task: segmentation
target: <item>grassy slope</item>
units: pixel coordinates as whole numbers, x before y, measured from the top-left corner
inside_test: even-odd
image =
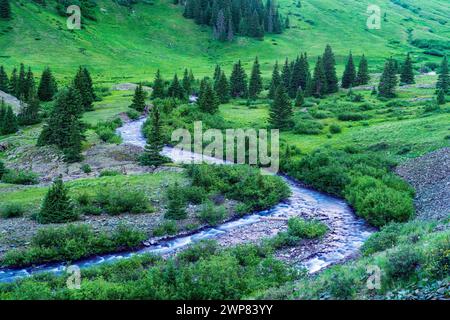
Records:
[[[160,68],[167,76],[186,67],[192,67],[197,74],[210,74],[214,63],[220,63],[228,67],[238,59],[242,59],[248,67],[256,54],[261,58],[263,68],[268,72],[276,59],[282,60],[285,56],[294,57],[301,51],[308,51],[313,62],[326,43],[330,43],[336,52],[340,70],[350,48],[356,54],[366,53],[370,57],[372,69],[380,67],[384,59],[390,55],[400,55],[409,50],[415,51],[417,59],[434,59],[418,54],[422,51],[407,44],[407,28],[414,28],[413,37],[446,40],[450,37],[450,29],[436,20],[448,20],[450,12],[445,0],[422,1],[414,0],[403,0],[422,9],[418,15],[387,0],[370,1],[348,0],[302,0],[303,8],[296,8],[294,0],[279,0],[283,13],[290,13],[291,29],[281,35],[268,35],[263,42],[241,37],[234,42],[224,44],[211,40],[211,32],[209,28],[199,26],[181,16],[182,8],[173,6],[169,0],[156,0],[154,5],[142,4],[135,6],[133,12],[108,0],[98,0],[99,8],[106,9],[106,14],[97,9],[98,22],[89,22],[85,30],[72,32],[65,29],[65,20],[55,14],[52,8],[43,9],[29,2],[13,6],[15,19],[11,23],[13,30],[6,32],[8,22],[0,22],[0,63],[10,67],[22,61],[32,66],[38,74],[48,64],[57,72],[59,78],[69,79],[79,64],[88,65],[93,71],[94,78],[116,83],[127,80],[152,80],[155,69]],[[367,4],[378,3],[387,15],[387,22],[382,21],[382,30],[365,30]],[[313,26],[304,20],[314,20]],[[299,22],[299,15],[304,16],[303,20]]]

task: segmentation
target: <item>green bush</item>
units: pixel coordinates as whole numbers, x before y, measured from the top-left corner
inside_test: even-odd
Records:
[[[123,174],[119,171],[115,170],[104,170],[100,172],[99,177],[112,176],[116,176],[121,175]]]
[[[353,298],[356,292],[357,285],[357,280],[354,274],[348,270],[340,266],[338,266],[333,268],[331,274],[324,284],[326,290],[328,290],[332,298],[342,300],[348,300]]]
[[[297,134],[303,134],[316,135],[321,133],[323,128],[323,125],[319,122],[307,120],[301,120],[295,124],[293,131]]]
[[[3,218],[15,218],[23,216],[25,212],[25,210],[23,206],[17,203],[10,203],[1,207],[0,212],[0,216]]]
[[[172,220],[167,220],[169,221],[165,221],[156,227],[153,231],[153,235],[156,236],[170,235],[174,235],[178,232],[178,228],[176,222]]]
[[[431,248],[426,252],[426,270],[428,275],[432,278],[437,279],[441,279],[450,276],[450,237],[446,236],[432,244]]]
[[[396,223],[392,223],[383,227],[380,231],[373,234],[366,240],[361,249],[362,253],[366,256],[373,255],[371,254],[389,249],[397,245],[399,236],[400,230],[401,225]]]
[[[114,143],[119,143],[121,142],[121,138],[117,135],[116,134],[116,129],[122,126],[123,124],[122,120],[119,118],[117,118],[111,121],[105,121],[97,123],[95,127],[95,131],[101,140],[105,142]]]
[[[314,238],[321,237],[326,233],[328,229],[326,225],[321,222],[314,220],[309,221],[299,218],[290,218],[288,222],[288,233],[289,235],[304,239],[310,239]]]
[[[223,221],[227,214],[226,210],[223,206],[217,207],[215,207],[213,203],[210,201],[206,201],[202,206],[201,210],[199,214],[199,219],[203,222],[208,224],[214,226],[218,224]]]
[[[342,131],[342,130],[340,126],[336,124],[331,124],[329,128],[330,133],[335,134],[341,133]]]
[[[183,187],[182,191],[184,199],[187,203],[198,204],[200,204],[204,202],[207,198],[207,193],[205,189],[201,187],[193,186],[185,186],[187,187]]]
[[[94,199],[94,203],[104,209],[108,214],[112,215],[116,215],[124,213],[132,213],[136,214],[140,213],[153,212],[154,209],[151,206],[148,199],[145,194],[138,190],[131,190],[119,188],[104,188],[97,193]]]
[[[165,214],[165,219],[181,220],[187,217],[186,207],[186,203],[184,197],[182,193],[182,187],[176,182],[167,189],[166,197],[167,199],[167,210]]]
[[[7,171],[7,170],[3,162],[1,160],[0,162],[0,180],[1,180],[3,176]]]
[[[191,246],[177,255],[177,260],[185,262],[191,262],[189,263],[195,262],[201,259],[205,259],[213,255],[219,251],[219,247],[216,241],[210,240],[203,240]]]
[[[347,113],[342,113],[338,114],[338,119],[341,121],[359,121],[368,119],[370,116],[364,114],[352,112],[345,112]]]
[[[2,178],[2,182],[7,183],[13,184],[30,185],[36,184],[39,182],[38,177],[39,176],[35,173],[30,171],[19,170],[9,169],[11,170],[7,170],[7,172],[3,174]]]
[[[128,117],[132,120],[136,120],[140,117],[140,113],[137,111],[133,109],[131,109],[126,112],[126,113]]]
[[[390,252],[386,256],[386,273],[389,279],[396,280],[402,280],[407,279],[413,275],[418,267],[420,266],[422,258],[421,253],[414,248],[410,246],[406,246]]]
[[[87,174],[92,172],[92,170],[89,164],[84,164],[81,166],[81,170],[85,173]]]

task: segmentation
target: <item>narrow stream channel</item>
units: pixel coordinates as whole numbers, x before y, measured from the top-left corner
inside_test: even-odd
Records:
[[[267,236],[267,232],[281,221],[293,216],[318,219],[327,224],[330,230],[324,238],[302,252],[296,264],[304,266],[312,273],[316,272],[328,266],[342,261],[356,254],[361,246],[374,230],[361,219],[356,216],[345,201],[304,187],[287,177],[283,177],[290,188],[292,193],[288,200],[268,210],[255,213],[233,221],[228,222],[213,228],[208,228],[186,236],[181,236],[132,252],[128,252],[102,255],[79,261],[75,264],[81,268],[86,268],[131,257],[135,255],[147,253],[166,254],[183,248],[204,239],[216,239],[220,243],[244,243],[250,235],[254,241],[259,236]],[[6,269],[0,270],[0,282],[10,282],[20,278],[43,272],[58,274],[65,272],[67,263],[55,263],[21,269]],[[123,143],[145,147],[145,139],[142,134],[141,128],[146,119],[141,119],[126,124],[117,131],[122,137]],[[163,149],[163,154],[169,157],[175,162],[184,162],[191,159],[198,159],[200,155],[167,147]],[[219,164],[223,162],[217,158],[203,158],[204,162]],[[266,229],[266,233],[258,234],[255,230],[258,225],[260,229]]]

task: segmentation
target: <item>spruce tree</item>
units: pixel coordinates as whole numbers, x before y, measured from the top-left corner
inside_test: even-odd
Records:
[[[165,214],[165,219],[181,220],[186,218],[187,216],[186,208],[186,204],[184,199],[182,190],[177,181],[173,185],[168,188],[167,195],[167,210]]]
[[[217,96],[210,83],[205,79],[204,78],[201,88],[198,100],[198,104],[201,110],[208,113],[213,114],[217,112],[219,104],[219,100]]]
[[[302,107],[304,103],[304,97],[303,90],[300,88],[299,88],[296,95],[295,102],[295,106],[298,107]]]
[[[191,95],[192,91],[192,85],[188,70],[186,69],[185,68],[182,82],[182,86],[185,93],[188,98]]]
[[[300,69],[301,70],[300,75],[300,86],[302,89],[304,93],[305,97],[310,96],[312,93],[312,82],[308,59],[306,53],[300,55]]]
[[[83,130],[82,125],[73,115],[69,125],[68,132],[68,140],[67,145],[63,149],[64,156],[64,160],[69,163],[80,162],[83,158],[81,153],[82,151],[82,142],[84,138],[82,131]]]
[[[223,71],[214,89],[216,93],[220,103],[225,104],[223,103],[228,103],[230,98],[229,85],[227,78],[224,72]]]
[[[230,90],[231,96],[236,98],[241,97],[246,97],[248,92],[247,80],[247,76],[244,69],[243,68],[240,59],[233,67],[232,73],[230,77]]]
[[[9,0],[0,0],[0,19],[10,19],[12,15],[11,14],[11,9],[10,5]]]
[[[415,80],[413,68],[413,63],[409,52],[406,57],[405,61],[403,64],[400,76],[400,83],[403,84],[414,84]]]
[[[439,89],[438,91],[436,100],[438,105],[444,105],[446,103],[446,99],[444,90],[443,89]]]
[[[10,80],[9,83],[9,93],[14,96],[17,97],[19,88],[18,85],[18,79],[17,70],[18,69],[14,68],[11,74]]]
[[[173,79],[168,89],[168,96],[182,100],[186,97],[185,96],[183,88],[179,82],[177,74],[175,74]]]
[[[26,73],[24,89],[23,96],[23,100],[27,102],[29,102],[31,98],[35,96],[35,90],[36,92],[34,76],[32,72],[30,67],[29,66],[27,73]]]
[[[40,109],[40,105],[39,100],[35,94],[32,98],[28,99],[28,103],[22,103],[21,105],[21,109],[18,115],[18,121],[20,125],[31,125],[39,123],[41,121],[39,113]]]
[[[53,76],[51,71],[49,67],[47,67],[43,72],[41,76],[41,78],[38,89],[38,96],[41,101],[51,101],[56,93],[57,91],[57,84],[55,79]]]
[[[269,118],[269,122],[272,128],[282,130],[289,129],[292,124],[292,115],[293,115],[291,103],[283,85],[280,84],[276,90],[274,99],[270,107]]]
[[[385,64],[384,70],[380,79],[378,90],[379,96],[387,98],[391,98],[395,97],[395,90],[398,82],[395,63],[392,59],[388,59]]]
[[[93,102],[95,98],[93,91],[92,82],[89,73],[86,68],[82,68],[81,65],[74,79],[73,84],[75,88],[79,91],[81,99],[82,104],[85,111],[89,111],[93,110]]]
[[[254,99],[255,99],[262,90],[263,89],[262,82],[260,67],[260,65],[257,57],[256,57],[253,65],[250,79],[249,84],[249,90],[248,88],[249,94],[249,98]]]
[[[215,67],[213,78],[214,83],[215,83],[219,80],[222,73],[221,67],[217,64]]]
[[[0,136],[2,133],[3,129],[3,123],[4,117],[6,113],[7,110],[6,105],[3,98],[1,99],[0,108]]]
[[[268,97],[269,99],[273,99],[275,95],[275,92],[277,88],[282,82],[282,81],[279,70],[278,62],[276,62],[273,69],[271,81],[269,89]]]
[[[11,106],[7,106],[3,117],[1,127],[0,125],[2,132],[0,132],[4,135],[12,134],[17,132],[19,128],[18,127],[18,123],[17,118],[13,111]]]
[[[288,90],[290,88],[291,78],[291,70],[289,62],[287,58],[286,59],[282,69],[281,75],[282,83],[285,89],[286,90]]]
[[[370,79],[368,67],[368,62],[364,54],[363,55],[361,58],[358,69],[358,72],[355,83],[357,85],[366,85],[368,84]]]
[[[15,95],[18,99],[23,99],[23,98],[28,90],[26,78],[25,68],[23,63],[20,64],[19,73],[17,87],[17,91]]]
[[[439,76],[438,79],[436,87],[437,89],[437,93],[441,88],[444,92],[444,94],[450,94],[450,78],[448,61],[448,57],[446,56],[445,56],[442,61],[440,68]]]
[[[292,99],[296,97],[296,94],[298,90],[301,86],[302,80],[302,63],[299,57],[297,57],[291,68],[291,75],[290,82],[288,90],[289,95]]]
[[[327,93],[334,93],[338,92],[338,79],[336,73],[336,63],[334,54],[330,45],[327,45],[325,51],[323,55],[323,62],[326,80],[327,86]]]
[[[0,91],[2,91],[8,93],[9,91],[9,80],[7,75],[5,71],[3,66],[0,66]]]
[[[139,159],[141,165],[148,166],[159,166],[170,161],[171,160],[161,155],[164,145],[163,135],[162,130],[162,124],[160,108],[156,103],[151,110],[150,118],[151,124],[151,128],[149,133],[147,137],[147,142],[143,153]]]
[[[137,87],[136,86],[134,96],[132,101],[132,105],[131,103],[130,108],[132,108],[139,112],[143,112],[144,111],[146,106],[145,101],[146,97],[146,93],[143,88],[142,83],[139,83]]]
[[[158,98],[162,99],[165,97],[164,88],[164,81],[161,76],[160,71],[159,69],[158,69],[155,76],[152,89],[153,89],[152,94],[152,99],[158,99]]]
[[[327,90],[327,85],[324,67],[323,65],[323,61],[321,57],[318,57],[314,71],[311,87],[312,89],[312,95],[318,98],[322,97],[326,94]]]
[[[347,89],[354,86],[356,78],[356,72],[354,63],[352,53],[350,53],[343,75],[342,80],[342,88],[346,88]]]
[[[36,217],[37,221],[42,224],[57,223],[63,223],[70,222],[74,221],[78,219],[78,215],[71,199],[68,194],[68,190],[65,186],[60,176],[55,180],[53,184],[48,191],[45,197],[41,208]]]

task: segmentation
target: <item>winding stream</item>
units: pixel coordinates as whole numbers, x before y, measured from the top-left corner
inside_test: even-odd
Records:
[[[338,263],[355,255],[363,243],[374,230],[354,214],[351,208],[342,200],[304,187],[287,177],[283,177],[290,188],[292,193],[288,200],[270,209],[246,216],[242,218],[196,232],[190,235],[177,237],[133,252],[106,254],[79,261],[75,264],[81,268],[86,268],[131,257],[135,255],[147,253],[164,254],[170,253],[204,239],[216,239],[220,245],[225,246],[251,242],[255,243],[265,237],[272,236],[287,228],[287,221],[289,217],[297,216],[309,219],[313,218],[322,221],[327,224],[330,230],[322,239],[310,241],[299,247],[277,254],[279,258],[284,259],[289,255],[289,261],[306,267],[310,273],[316,272],[332,264]],[[6,269],[0,270],[0,282],[10,282],[23,277],[42,272],[47,272],[58,274],[65,272],[66,268],[66,263],[56,263],[21,269]],[[146,143],[140,129],[146,119],[141,119],[127,124],[117,130],[125,143],[143,147]],[[194,159],[199,159],[200,155],[167,147],[162,152],[176,163]],[[203,159],[205,162],[219,164],[224,162],[218,159],[208,157]]]

